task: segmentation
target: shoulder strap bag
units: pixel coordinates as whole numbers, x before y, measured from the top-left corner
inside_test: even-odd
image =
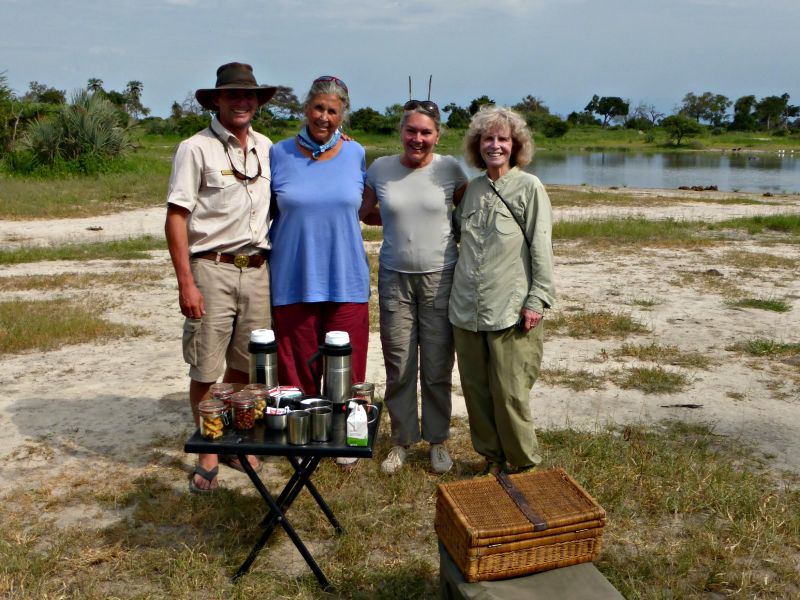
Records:
[[[489,184],[493,191],[504,204],[511,214],[513,219],[519,226],[523,236],[530,251],[531,243],[524,228],[522,223],[518,219],[510,205],[503,197],[496,188],[493,182],[489,179]]]

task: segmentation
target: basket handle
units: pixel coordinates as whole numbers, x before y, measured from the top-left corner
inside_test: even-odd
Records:
[[[547,525],[543,518],[533,510],[520,490],[515,487],[509,476],[501,471],[495,474],[496,479],[504,490],[523,514],[534,526],[534,531],[542,531],[547,529]]]

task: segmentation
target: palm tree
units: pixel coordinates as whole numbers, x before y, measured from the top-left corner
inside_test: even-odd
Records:
[[[143,88],[142,82],[137,80],[132,80],[127,83],[125,94],[127,98],[127,106],[129,114],[137,120],[140,113],[146,115],[150,111],[141,105],[141,95]]]
[[[89,78],[87,85],[87,90],[92,93],[103,92],[103,80],[98,78]]]

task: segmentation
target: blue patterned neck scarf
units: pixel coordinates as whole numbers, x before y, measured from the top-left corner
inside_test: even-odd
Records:
[[[307,124],[303,128],[296,136],[298,142],[300,146],[310,151],[314,160],[318,159],[321,154],[335,146],[341,138],[341,131],[337,129],[329,141],[321,145],[314,141],[309,134]]]

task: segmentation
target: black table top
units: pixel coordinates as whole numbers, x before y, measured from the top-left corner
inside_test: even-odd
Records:
[[[382,404],[377,402],[378,416],[368,427],[368,445],[363,447],[355,447],[346,445],[346,418],[344,414],[335,412],[333,416],[332,439],[327,442],[310,442],[305,445],[293,445],[288,443],[286,431],[269,430],[258,420],[254,429],[247,431],[236,430],[231,427],[226,427],[223,436],[215,440],[205,440],[198,430],[185,442],[184,451],[188,453],[217,454],[236,454],[241,453],[252,455],[344,457],[369,458],[373,457],[373,448],[376,440],[382,412]]]

